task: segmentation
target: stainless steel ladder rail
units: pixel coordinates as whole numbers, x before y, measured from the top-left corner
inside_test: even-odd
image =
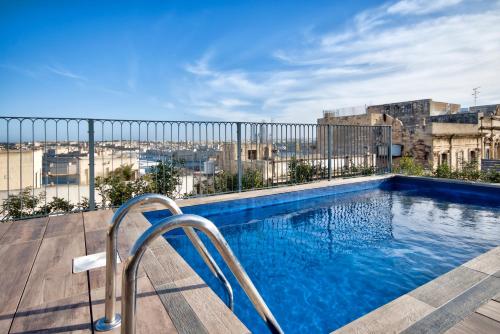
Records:
[[[169,210],[175,216],[183,213],[174,200],[159,194],[144,194],[129,200],[118,209],[113,216],[106,237],[106,274],[105,297],[105,316],[96,321],[94,328],[98,331],[107,331],[120,326],[121,320],[120,315],[116,313],[116,274],[117,260],[116,256],[117,252],[117,236],[120,224],[131,209],[143,204],[160,204]],[[219,267],[211,256],[201,240],[192,227],[182,228],[200,255],[213,273],[224,286],[228,300],[228,307],[232,310],[234,305],[233,292],[230,284]]]
[[[224,260],[253,304],[258,313],[264,321],[272,333],[284,333],[263,299],[255,287],[245,271],[235,256],[221,233],[213,223],[207,219],[200,216],[188,214],[182,214],[169,217],[163,219],[153,226],[149,227],[138,239],[130,250],[129,255],[123,266],[121,311],[123,323],[121,329],[121,334],[135,334],[136,324],[136,306],[137,276],[139,264],[149,244],[162,235],[167,232],[179,228],[192,228],[205,233],[221,255]]]

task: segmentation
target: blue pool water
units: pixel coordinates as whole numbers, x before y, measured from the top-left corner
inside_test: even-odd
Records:
[[[374,183],[354,192],[334,192],[328,196],[305,198],[287,202],[276,196],[269,200],[259,199],[248,202],[221,203],[182,209],[186,212],[208,212],[204,216],[216,223],[286,333],[328,333],[431,280],[476,256],[500,244],[500,202],[497,194],[478,193],[441,187],[441,191],[434,191],[431,187],[402,184],[378,184]],[[235,312],[250,330],[257,333],[268,332],[246,296],[207,239],[201,237],[225,272],[235,291]],[[168,241],[225,301],[224,293],[185,236],[179,233],[166,236]],[[150,220],[158,219],[165,212],[155,212],[147,215]]]

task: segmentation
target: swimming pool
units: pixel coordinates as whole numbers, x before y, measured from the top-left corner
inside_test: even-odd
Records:
[[[201,214],[214,222],[218,226],[286,333],[328,333],[433,279],[474,257],[500,244],[500,195],[498,188],[474,187],[457,183],[447,183],[405,178],[392,178],[387,180],[375,181],[218,203],[183,208],[183,212]],[[224,292],[184,235],[178,233],[166,236],[169,242],[216,292],[225,301]],[[222,265],[235,291],[235,313],[253,333],[268,333],[267,329],[228,270]],[[160,211],[145,214],[153,222],[167,213]],[[202,237],[219,264],[223,263],[206,238]]]

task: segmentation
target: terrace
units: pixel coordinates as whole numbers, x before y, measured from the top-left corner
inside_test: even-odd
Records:
[[[364,219],[361,231],[337,229],[339,240],[315,246],[323,253],[333,251],[328,247],[337,246],[336,254],[349,254],[353,248],[345,239],[353,234],[369,245],[396,239],[392,218],[399,211],[392,208],[403,203],[393,199],[393,192],[411,185],[411,191],[443,192],[452,197],[462,194],[468,199],[460,205],[477,205],[477,197],[485,201],[484,212],[495,215],[499,186],[467,182],[396,176],[391,173],[391,133],[389,127],[347,126],[322,126],[309,124],[218,123],[95,120],[4,118],[7,136],[4,141],[7,179],[5,198],[18,193],[27,186],[34,185],[35,159],[28,160],[24,152],[45,152],[52,148],[51,161],[59,163],[74,150],[86,157],[89,169],[74,183],[69,178],[29,189],[28,198],[43,191],[60,196],[73,206],[51,212],[20,210],[20,220],[0,223],[0,264],[4,271],[0,276],[0,333],[40,333],[95,332],[94,323],[105,315],[106,270],[104,266],[74,273],[74,259],[106,251],[106,238],[116,206],[94,182],[99,169],[102,177],[110,176],[119,167],[132,164],[137,167],[127,184],[145,178],[171,180],[173,174],[163,170],[149,178],[144,177],[161,162],[172,162],[180,154],[193,156],[180,169],[172,193],[183,212],[205,215],[217,220],[217,213],[228,216],[274,208],[272,225],[276,227],[284,222],[282,215],[300,211],[296,208],[323,198],[340,203],[342,215],[353,210]],[[488,226],[493,237],[487,244],[447,263],[440,274],[408,291],[384,297],[387,301],[352,322],[345,320],[335,333],[383,333],[394,332],[417,333],[496,333],[500,328],[500,249],[494,227]],[[144,255],[138,272],[136,329],[138,333],[166,332],[171,333],[241,333],[263,331],[238,310],[240,299],[235,297],[236,314],[226,304],[226,300],[206,279],[183,247],[183,239],[175,235],[154,240]],[[135,209],[125,217],[118,233],[118,255],[122,262],[128,263],[132,246],[149,227],[166,218],[161,205],[149,204]],[[265,232],[280,234],[278,239],[259,234],[267,245],[283,239],[290,231],[285,226]],[[296,249],[302,245],[307,255],[316,239],[302,239],[294,235],[289,237]],[[242,262],[266,300],[273,298],[258,282],[254,269]],[[117,267],[117,311],[121,305],[122,263]],[[224,222],[215,223],[232,248],[236,247]],[[108,160],[97,158],[106,148],[113,151]],[[58,134],[61,121],[67,136],[61,143]],[[222,188],[218,175],[231,174]],[[368,300],[358,299],[353,306],[362,308]],[[366,197],[344,200],[351,192]],[[86,194],[89,202],[87,206],[77,205]],[[319,234],[306,228],[299,235]],[[11,183],[12,170],[21,178]],[[498,224],[498,217],[489,217],[489,223]],[[45,126],[26,132],[23,128],[33,129],[40,122]],[[462,207],[454,207],[440,212],[454,212]],[[280,278],[265,278],[279,285]],[[285,328],[278,309],[277,321]],[[246,252],[234,251],[241,260]],[[338,213],[330,206],[329,217]],[[102,125],[101,131],[95,131],[96,122]],[[53,133],[48,125],[52,122],[56,126]],[[251,226],[253,214],[244,225]],[[55,140],[39,141],[53,135]],[[31,165],[23,167],[22,161],[30,161]],[[88,132],[88,137],[82,139],[79,134]],[[237,236],[245,244],[244,233]],[[41,172],[42,180],[51,174]],[[129,333],[129,328],[122,327],[122,333]],[[464,217],[469,211],[468,207],[461,212]],[[279,307],[270,303],[272,312]],[[157,190],[166,190],[154,182]],[[321,242],[333,236],[323,236]]]

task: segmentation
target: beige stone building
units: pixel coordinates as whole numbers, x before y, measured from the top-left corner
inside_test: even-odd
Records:
[[[288,163],[285,158],[283,159],[278,158],[277,152],[273,152],[273,144],[269,143],[260,143],[253,142],[249,143],[242,143],[241,148],[241,153],[242,169],[257,169],[262,173],[264,180],[274,180],[274,182],[278,182],[286,180],[288,171]],[[237,154],[237,143],[224,143],[217,155],[216,160],[216,165],[222,170],[227,171],[233,174],[237,173],[238,169]]]
[[[15,190],[31,187],[36,189],[42,187],[42,173],[43,151],[39,149],[29,149],[20,148],[16,149],[12,149],[8,151],[3,149],[0,150],[0,191]]]
[[[45,156],[44,169],[48,184],[70,184],[89,185],[90,181],[89,176],[89,156],[87,151],[83,150],[79,150],[71,152],[55,154],[55,152],[50,152]],[[94,160],[95,166],[94,173],[95,177],[105,177],[118,168],[124,165],[131,165],[135,178],[139,176],[139,163],[138,156],[135,152],[121,151],[114,151],[111,149],[100,149],[96,149]]]
[[[359,115],[338,117],[325,113],[324,117],[318,120],[318,124],[388,125],[392,125],[393,158],[396,163],[399,157],[403,155],[411,155],[427,168],[435,168],[442,163],[446,163],[454,168],[460,168],[464,162],[485,159],[500,159],[500,105],[481,106],[470,108],[469,112],[460,112],[460,104],[455,104],[424,99],[419,100],[377,105],[367,107],[365,114]]]

